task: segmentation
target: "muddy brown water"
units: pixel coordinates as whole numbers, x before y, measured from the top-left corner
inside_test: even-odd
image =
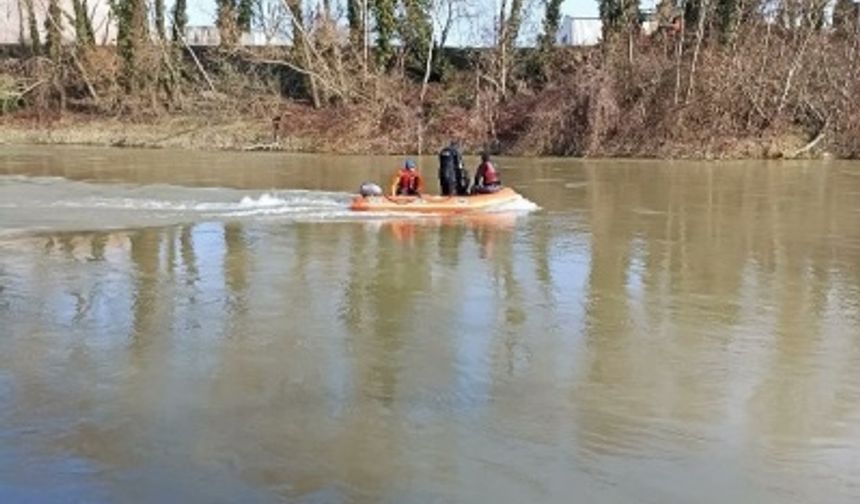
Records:
[[[344,205],[363,180],[384,181],[400,159],[6,146],[0,150],[0,502],[364,502],[848,503],[860,501],[860,163],[716,163],[499,159],[504,179],[528,199],[521,206],[489,215],[455,219],[352,215]],[[432,158],[421,161],[432,182]]]

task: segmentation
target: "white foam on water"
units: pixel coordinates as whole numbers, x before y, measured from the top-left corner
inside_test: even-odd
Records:
[[[268,193],[264,193],[256,199],[249,196],[243,197],[239,204],[240,207],[245,208],[274,207],[288,204],[285,200],[272,195]]]
[[[95,209],[189,213],[204,213],[214,215],[221,214],[239,216],[261,214],[300,213],[306,211],[318,211],[322,209],[347,209],[348,197],[345,193],[337,193],[306,191],[285,191],[273,193],[268,192],[257,195],[242,196],[238,201],[211,201],[177,200],[127,197],[89,197],[81,199],[68,199],[50,203],[50,207],[77,209]]]
[[[540,206],[524,197],[520,196],[518,198],[495,205],[487,209],[488,212],[502,212],[523,213],[527,213],[540,210]]]
[[[32,230],[15,228],[7,228],[5,229],[0,229],[0,242],[6,239],[15,238],[21,235],[25,235],[29,232],[32,232]]]
[[[357,212],[349,209],[349,205],[355,195],[351,193],[307,190],[279,190],[258,192],[225,188],[205,188],[162,185],[97,184],[50,177],[0,177],[0,208],[7,228],[22,228],[32,230],[42,227],[53,229],[78,228],[82,223],[99,228],[147,226],[211,219],[253,219],[326,222],[382,221],[392,219],[413,219],[417,221],[449,215],[445,212],[423,214],[400,210],[380,212]],[[520,197],[482,211],[487,212],[528,213],[540,208],[526,198]]]

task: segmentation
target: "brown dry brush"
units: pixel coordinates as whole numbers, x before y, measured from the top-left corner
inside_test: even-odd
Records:
[[[711,8],[696,27],[678,32],[666,28],[650,36],[630,31],[597,48],[514,49],[509,43],[492,50],[440,53],[447,61],[444,74],[436,75],[424,91],[422,77],[363,60],[362,52],[324,16],[298,22],[294,30],[300,44],[291,47],[247,48],[231,43],[218,48],[191,48],[178,42],[136,40],[134,81],[115,48],[80,45],[63,46],[62,58],[22,57],[18,65],[3,65],[4,71],[20,76],[26,87],[44,80],[24,96],[25,112],[43,117],[66,110],[96,115],[117,114],[133,119],[163,116],[175,112],[250,117],[263,123],[278,119],[274,140],[311,138],[310,148],[343,152],[410,152],[458,138],[472,150],[488,149],[513,154],[594,156],[795,157],[828,151],[840,157],[860,157],[860,40],[856,23],[839,21],[833,28],[818,21],[816,10],[783,9],[781,17],[767,17],[761,5],[747,8],[727,36]],[[62,89],[48,85],[62,75]]]
[[[729,45],[712,32],[697,42],[695,34],[678,41],[679,34],[639,37],[635,45],[635,58],[629,59],[627,44],[598,48],[554,76],[537,94],[524,93],[506,104],[500,134],[504,150],[521,154],[731,157],[739,156],[794,157],[827,150],[841,157],[858,157],[860,106],[854,98],[860,90],[857,64],[858,42],[856,29],[848,36],[813,23],[774,24],[761,19],[748,21]],[[669,49],[678,43],[685,48],[680,52]]]

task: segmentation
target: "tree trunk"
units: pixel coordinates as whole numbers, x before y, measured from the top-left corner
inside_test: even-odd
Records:
[[[697,62],[704,33],[705,21],[708,4],[708,0],[701,0],[700,7],[698,14],[698,26],[696,34],[696,43],[694,47],[687,89],[685,95],[684,102],[687,103],[692,94],[695,82],[695,75],[697,64]]]
[[[31,51],[34,56],[41,54],[41,43],[37,20],[34,7],[34,0],[25,0],[28,21],[29,35],[29,39]]]
[[[292,28],[293,57],[302,61],[305,69],[311,72],[305,75],[314,108],[321,108],[321,102],[315,77],[312,75],[313,69],[311,54],[308,46],[309,40],[306,41],[301,0],[284,0],[291,14]]]
[[[176,0],[172,12],[172,37],[174,44],[179,45],[184,38],[187,23],[188,19],[187,14],[187,7],[186,0]]]
[[[239,28],[237,22],[237,9],[234,0],[218,0],[217,11],[216,25],[218,29],[220,38],[220,46],[228,48],[234,48],[237,44],[239,37]]]
[[[556,37],[559,27],[561,14],[560,11],[562,0],[548,0],[543,21],[543,33],[540,40],[540,48],[544,53],[549,52],[551,48],[555,46]]]
[[[164,41],[166,37],[165,26],[165,9],[164,0],[154,0],[155,20],[155,27],[158,38],[160,41]]]
[[[432,67],[433,61],[433,52],[434,44],[432,38],[427,47],[427,52],[425,62],[424,75],[422,81],[422,86],[420,94],[420,101],[422,105],[423,105],[431,74]]]
[[[425,67],[428,47],[432,47],[433,29],[430,18],[430,7],[426,0],[402,0],[403,8],[405,15],[400,24],[400,38],[405,47],[405,61],[410,68],[421,68]]]
[[[142,88],[144,71],[137,67],[140,63],[140,50],[148,38],[146,0],[120,0],[119,5],[118,28],[118,43],[121,59],[123,83],[127,93],[134,94]]]
[[[814,27],[810,27],[808,33],[804,38],[799,49],[796,53],[791,66],[785,78],[783,85],[783,89],[777,107],[772,117],[777,120],[787,102],[790,91],[792,87],[794,77],[797,71],[801,66],[809,42],[813,34]]]
[[[377,37],[376,50],[377,63],[382,67],[386,68],[390,65],[394,52],[392,45],[393,40],[396,33],[397,24],[396,11],[396,4],[394,0],[372,0],[375,12]]]
[[[676,39],[675,44],[675,78],[673,98],[673,103],[675,106],[679,105],[683,56],[683,46],[685,38],[685,31],[686,23],[682,23],[680,33],[675,34]]]
[[[506,0],[501,0],[500,4],[498,32],[497,42],[499,51],[498,71],[499,71],[498,81],[500,88],[500,92],[503,97],[506,95],[507,69],[507,51],[508,47],[507,40],[507,30],[508,28],[506,20],[507,12],[506,14],[507,6]]]
[[[502,78],[501,82],[503,98],[507,96],[508,81],[513,59],[515,55],[516,43],[521,25],[523,0],[511,0],[510,12],[504,22],[503,41],[502,39],[503,49],[503,66],[501,74]],[[502,4],[504,10],[504,1]]]
[[[48,9],[45,21],[46,39],[46,51],[48,56],[57,67],[60,63],[62,52],[62,12],[59,6],[58,0],[49,0]]]
[[[364,8],[364,4],[362,0],[348,0],[347,5],[347,13],[349,28],[351,45],[356,48],[363,46],[364,34],[364,21],[365,17]]]
[[[237,27],[239,32],[239,35],[250,32],[252,28],[253,16],[254,0],[239,0],[237,8]]]
[[[64,66],[62,59],[63,55],[62,38],[62,12],[59,6],[58,0],[50,0],[49,2],[45,20],[46,40],[46,52],[52,63],[51,76],[51,86],[59,102],[59,111],[65,110]]]
[[[78,46],[92,47],[95,43],[95,39],[91,21],[89,17],[86,0],[73,0],[75,31],[76,41]]]

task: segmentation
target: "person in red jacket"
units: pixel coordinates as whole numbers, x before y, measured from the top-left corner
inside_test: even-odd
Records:
[[[390,193],[392,196],[397,195],[420,195],[423,193],[424,183],[422,176],[417,172],[415,163],[411,160],[407,160],[402,168],[395,173],[391,180]]]
[[[483,153],[481,157],[481,163],[478,167],[476,172],[473,189],[473,193],[478,194],[484,194],[496,192],[502,187],[499,173],[491,161],[489,154]]]

